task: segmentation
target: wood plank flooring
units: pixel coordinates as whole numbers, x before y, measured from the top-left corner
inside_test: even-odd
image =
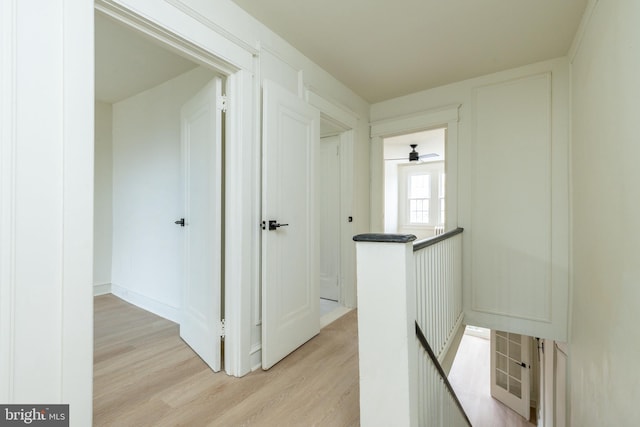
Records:
[[[223,373],[213,373],[179,337],[177,325],[127,303],[112,295],[95,297],[94,342],[94,426],[152,426],[156,427],[169,426],[359,426],[358,354],[357,349],[357,313],[352,311],[323,329],[320,334],[268,371],[256,371],[242,378],[230,377]]]
[[[489,340],[465,334],[462,340],[448,377],[471,422],[474,427],[532,427],[536,425],[531,423],[512,410],[493,398],[490,393],[490,344]]]

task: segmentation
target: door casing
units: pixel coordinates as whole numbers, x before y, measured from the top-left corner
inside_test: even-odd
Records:
[[[224,155],[225,171],[225,215],[224,234],[238,238],[224,240],[224,266],[226,282],[232,281],[235,285],[226,290],[224,300],[226,324],[234,326],[226,330],[224,353],[226,374],[240,377],[251,371],[250,358],[250,339],[251,301],[247,297],[259,279],[258,261],[259,257],[259,229],[253,225],[258,223],[260,214],[253,208],[259,205],[259,136],[246,128],[256,115],[253,106],[255,87],[254,73],[256,49],[246,44],[222,48],[229,42],[220,38],[214,47],[204,48],[136,12],[110,0],[96,0],[94,9],[191,60],[204,66],[225,78],[225,93],[229,100],[224,122],[226,147]]]

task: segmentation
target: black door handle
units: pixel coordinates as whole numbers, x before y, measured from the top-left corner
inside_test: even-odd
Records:
[[[185,220],[186,219],[182,218],[181,219],[174,222],[176,224],[181,226],[182,227],[186,226],[185,225]]]
[[[279,223],[275,220],[269,220],[268,223],[268,230],[276,230],[281,227],[289,226],[289,224],[281,224]],[[262,223],[262,228],[263,230],[267,229],[265,222],[264,220]]]

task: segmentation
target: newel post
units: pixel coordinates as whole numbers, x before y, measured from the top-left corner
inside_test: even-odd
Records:
[[[416,303],[413,258],[413,241],[417,238],[413,235],[364,234],[355,236],[357,257],[357,284],[360,388],[360,422],[362,427],[385,426],[401,426],[412,427],[418,425],[417,396],[417,346],[415,336]]]

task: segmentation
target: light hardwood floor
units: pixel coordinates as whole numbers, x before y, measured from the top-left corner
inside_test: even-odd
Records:
[[[211,371],[179,337],[177,325],[127,303],[112,295],[95,297],[94,342],[94,426],[267,426],[359,426],[358,354],[357,349],[357,314],[352,311],[323,329],[320,334],[268,371],[259,370],[239,379]]]
[[[448,377],[471,422],[474,427],[531,427],[536,426],[516,413],[490,396],[490,340],[464,334],[462,341]]]

